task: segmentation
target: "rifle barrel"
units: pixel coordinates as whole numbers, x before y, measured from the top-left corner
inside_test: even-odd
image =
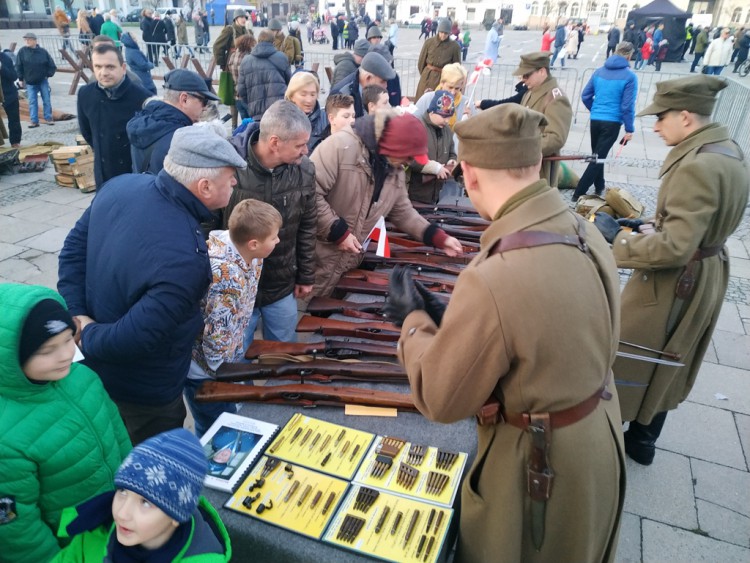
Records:
[[[255,340],[248,348],[245,355],[246,359],[255,359],[262,355],[275,354],[299,355],[312,354],[320,354],[327,357],[366,355],[396,357],[396,347],[384,344],[372,344],[366,343],[329,340],[319,342],[291,343],[273,341]],[[341,355],[336,352],[343,352]]]
[[[371,378],[375,379],[379,376],[400,379],[406,379],[406,374],[398,364],[382,362],[345,362],[328,359],[321,359],[308,361],[269,365],[265,364],[258,364],[225,362],[217,369],[216,378],[221,381],[238,381],[254,379],[279,378],[294,375],[309,375],[313,374]]]

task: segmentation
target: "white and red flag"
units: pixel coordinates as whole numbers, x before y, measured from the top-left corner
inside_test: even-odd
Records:
[[[377,243],[376,255],[382,257],[389,257],[391,256],[389,243],[387,235],[384,216],[382,215],[368,235],[362,247],[366,249],[370,240],[378,242]]]

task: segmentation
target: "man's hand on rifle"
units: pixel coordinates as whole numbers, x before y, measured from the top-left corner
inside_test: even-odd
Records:
[[[443,247],[445,254],[450,257],[454,257],[463,254],[463,245],[455,238],[450,236],[445,239]]]

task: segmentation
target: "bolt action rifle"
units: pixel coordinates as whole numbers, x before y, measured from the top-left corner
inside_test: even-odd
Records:
[[[365,322],[361,323],[322,318],[307,315],[302,317],[298,323],[296,330],[299,332],[312,332],[321,333],[325,336],[344,336],[375,340],[398,341],[400,334],[400,328],[393,324],[388,322]]]
[[[242,381],[247,380],[285,378],[291,376],[333,376],[338,379],[346,379],[364,381],[402,382],[407,380],[406,374],[399,364],[390,362],[346,362],[330,359],[313,359],[315,360],[274,365],[225,362],[220,365],[216,372],[216,380],[221,381]]]
[[[329,339],[319,342],[293,343],[258,340],[254,340],[245,353],[245,359],[255,359],[261,356],[282,354],[289,355],[311,355],[315,356],[319,354],[326,358],[339,359],[356,358],[364,355],[375,356],[396,357],[396,347],[388,344],[376,344],[339,341]]]

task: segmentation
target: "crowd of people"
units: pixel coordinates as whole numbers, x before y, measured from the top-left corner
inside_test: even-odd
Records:
[[[654,130],[672,150],[664,162],[655,218],[619,221],[599,213],[591,223],[573,214],[557,189],[560,163],[543,158],[561,154],[574,117],[570,100],[550,72],[560,49],[549,41],[545,50],[521,54],[514,97],[468,104],[464,92],[467,76],[453,23],[443,18],[421,48],[416,104],[404,101],[390,46],[377,24],[350,45],[352,52],[338,58],[333,87],[323,102],[317,75],[300,69],[298,27],[273,19],[256,35],[239,9],[212,45],[216,61],[235,86],[228,98],[244,121],[229,136],[215,109],[221,98],[197,72],[180,68],[165,74],[161,96],[140,70],[130,75],[125,60],[138,45],[128,33],[89,38],[95,80],[78,91],[78,121],[81,133],[93,149],[97,194],[66,238],[59,256],[58,292],[35,286],[0,284],[4,337],[0,360],[0,463],[11,478],[0,487],[0,541],[17,563],[107,557],[114,561],[229,560],[230,539],[217,513],[200,494],[207,465],[196,436],[183,430],[188,405],[200,437],[222,412],[236,412],[236,403],[198,403],[195,391],[225,362],[240,361],[262,322],[263,339],[293,342],[299,312],[313,296],[330,296],[343,274],[362,263],[366,237],[383,217],[415,239],[451,258],[464,254],[462,243],[416,211],[413,202],[434,204],[459,169],[467,195],[481,216],[490,221],[477,255],[460,276],[447,308],[402,270],[395,270],[385,311],[402,329],[398,350],[417,408],[429,419],[448,423],[473,415],[490,396],[502,403],[502,419],[478,425],[478,456],[464,483],[457,556],[458,561],[537,560],[614,561],[625,484],[623,455],[649,466],[666,417],[690,392],[715,327],[729,276],[724,243],[740,223],[747,202],[749,178],[740,149],[711,117],[723,80],[702,75],[660,82],[652,103],[637,115],[657,116]],[[631,28],[582,89],[582,101],[591,114],[591,151],[604,158],[624,128],[623,143],[633,138],[638,81],[629,64],[639,51]],[[14,70],[38,91],[54,70],[30,36]],[[679,354],[683,368],[614,357],[621,340],[646,346],[653,354]],[[605,189],[603,165],[592,162],[579,181],[572,198]],[[500,19],[487,39],[488,56],[498,52],[504,29]],[[635,270],[621,295],[617,267]],[[85,359],[72,364],[76,344]]]

